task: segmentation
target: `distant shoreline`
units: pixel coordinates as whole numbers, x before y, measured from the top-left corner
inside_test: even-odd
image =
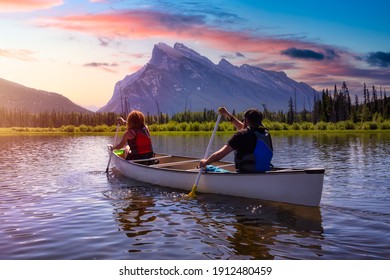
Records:
[[[111,136],[115,134],[116,126],[107,126],[104,128],[100,127],[88,127],[88,130],[84,127],[67,127],[53,128],[16,127],[4,128],[0,128],[0,136],[17,136],[19,135],[34,136]],[[343,128],[338,128],[333,123],[329,128],[322,126],[319,130],[313,127],[309,129],[302,129],[302,127],[292,126],[286,129],[273,129],[270,126],[270,132],[274,135],[302,135],[325,134],[331,134],[368,133],[390,133],[390,129],[386,126],[382,128],[375,126],[366,125],[359,128],[352,128],[347,129]],[[187,130],[183,131],[162,129],[160,130],[151,129],[151,135],[206,135],[211,133],[211,130]],[[217,131],[218,134],[232,134],[236,131],[233,129],[229,129],[227,130]],[[122,126],[119,132],[120,136],[124,132],[126,128]]]

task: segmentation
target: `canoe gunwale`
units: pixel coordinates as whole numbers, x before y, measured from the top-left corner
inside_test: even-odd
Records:
[[[157,156],[148,159],[130,160],[126,160],[122,158],[114,153],[114,156],[118,157],[119,159],[142,168],[164,170],[174,172],[194,173],[198,173],[199,169],[195,168],[188,170],[169,168],[178,165],[186,163],[196,162],[200,160],[193,157],[184,156],[166,155]],[[221,172],[212,172],[208,171],[203,174],[214,174],[219,176],[223,175],[224,176],[230,175],[237,176],[237,175],[244,176],[264,176],[273,175],[292,174],[296,173],[317,174],[321,174],[325,173],[325,168],[288,168],[278,167],[270,171],[254,173],[249,173],[229,172],[225,173]],[[181,158],[188,158],[189,160],[184,161],[180,161],[158,164],[154,164],[150,165],[141,163],[145,162],[149,162],[155,160],[170,158],[176,157]],[[226,164],[218,167],[233,165],[235,164],[231,162],[222,162]]]

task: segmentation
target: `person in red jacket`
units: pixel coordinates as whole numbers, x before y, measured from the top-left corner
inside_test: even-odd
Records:
[[[119,118],[118,121],[123,124],[127,123],[127,129],[124,134],[120,142],[116,145],[111,148],[113,149],[120,149],[125,147],[124,159],[128,160],[143,159],[147,159],[153,157],[154,155],[149,129],[145,123],[145,117],[143,113],[134,109],[128,116],[126,122],[123,118]]]

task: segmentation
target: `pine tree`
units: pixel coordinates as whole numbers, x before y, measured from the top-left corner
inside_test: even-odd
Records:
[[[295,120],[294,119],[294,106],[293,102],[292,97],[290,97],[288,107],[289,109],[287,115],[287,122],[288,124],[292,124]]]
[[[374,84],[372,87],[372,103],[373,101],[372,109],[374,113],[378,112],[378,103],[377,92]]]

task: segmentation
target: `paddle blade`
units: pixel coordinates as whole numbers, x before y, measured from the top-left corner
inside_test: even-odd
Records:
[[[194,184],[190,193],[189,192],[187,196],[194,198],[196,195],[197,186],[195,185]]]

